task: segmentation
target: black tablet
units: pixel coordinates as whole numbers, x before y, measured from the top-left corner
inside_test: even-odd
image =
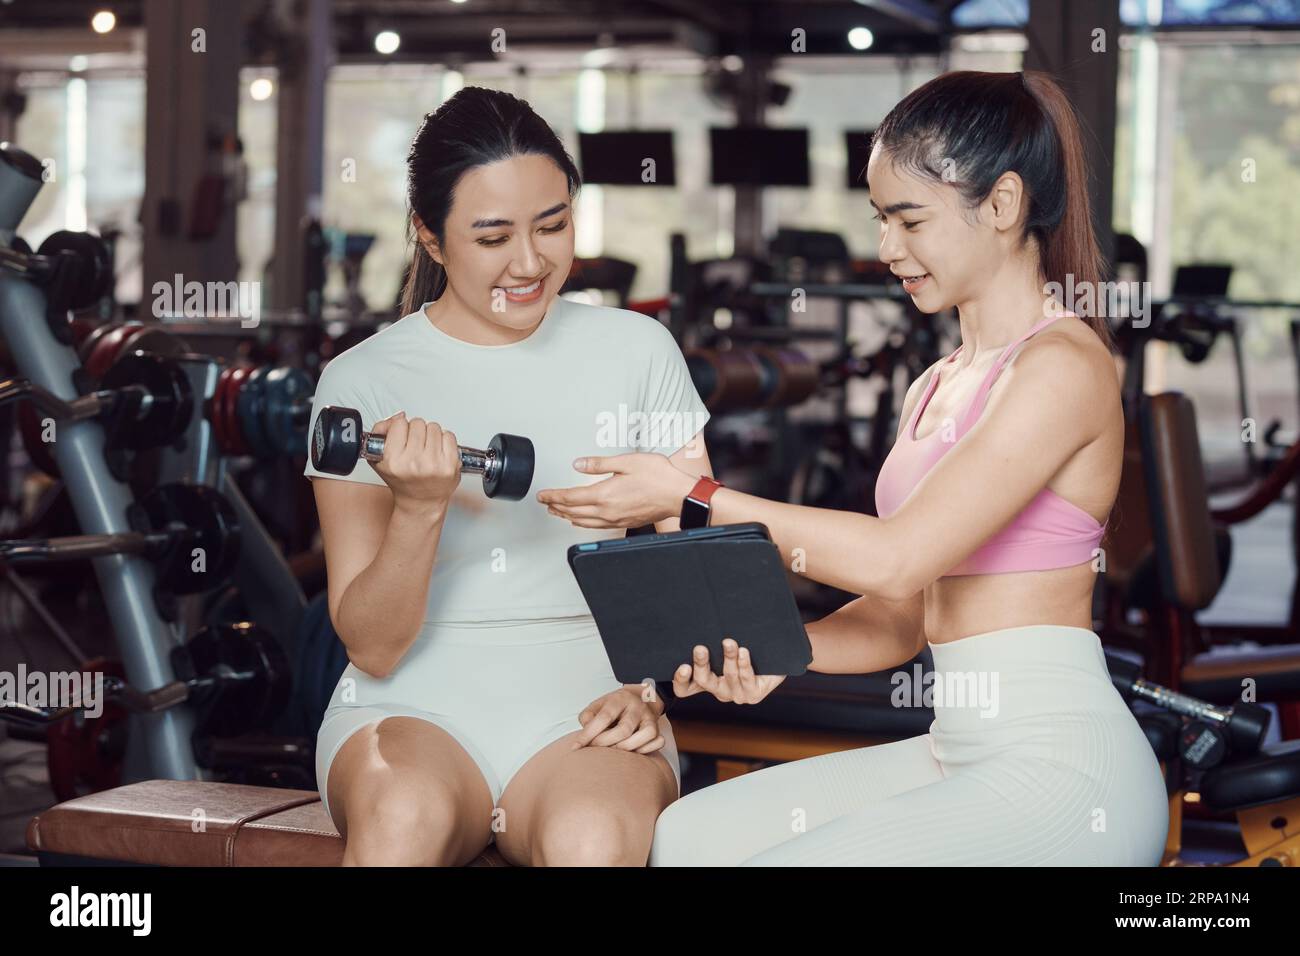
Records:
[[[755,674],[791,675],[804,674],[813,654],[779,552],[762,523],[741,523],[573,545],[567,552],[569,564],[594,616],[616,677],[623,683],[639,683],[647,679],[670,681],[679,665],[690,662],[695,645],[708,646],[713,672],[722,675],[722,640],[728,636],[749,651]]]

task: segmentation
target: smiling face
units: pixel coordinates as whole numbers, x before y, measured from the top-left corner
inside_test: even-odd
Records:
[[[1021,183],[1016,173],[1003,174],[988,197],[975,210],[968,207],[953,183],[932,182],[894,163],[892,156],[877,145],[872,151],[867,170],[872,205],[881,224],[879,256],[903,282],[903,286],[921,312],[934,313],[975,299],[996,275],[1018,242],[1017,225],[1020,217]]]
[[[567,278],[574,255],[574,233],[567,177],[551,159],[530,153],[474,168],[459,178],[441,244],[416,217],[417,233],[422,244],[447,272],[446,305],[470,319],[515,332],[532,330],[542,319]]]

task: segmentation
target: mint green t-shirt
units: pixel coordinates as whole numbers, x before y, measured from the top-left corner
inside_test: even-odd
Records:
[[[675,341],[663,323],[639,313],[556,298],[534,333],[520,342],[499,346],[472,345],[436,329],[421,308],[337,356],[323,370],[313,401],[313,426],[318,410],[330,404],[358,409],[365,429],[401,410],[452,431],[461,446],[485,449],[496,432],[531,438],[536,452],[536,467],[530,493],[520,502],[486,498],[478,475],[463,474],[445,520],[429,590],[425,623],[487,622],[585,616],[591,614],[567,564],[566,551],[572,544],[623,536],[624,531],[583,529],[550,514],[535,498],[538,490],[593,484],[605,476],[584,475],[571,467],[574,458],[649,450],[670,456],[696,438],[709,418]],[[361,458],[348,476],[324,475],[307,460],[305,475],[385,485],[370,463]]]

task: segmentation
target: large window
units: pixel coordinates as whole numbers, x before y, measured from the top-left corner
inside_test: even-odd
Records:
[[[1121,54],[1115,172],[1115,226],[1147,244],[1155,296],[1170,293],[1178,266],[1223,262],[1234,267],[1228,295],[1235,300],[1300,302],[1300,230],[1300,121],[1300,32],[1263,35],[1162,33],[1128,36]],[[1243,427],[1234,354],[1223,340],[1203,363],[1190,366],[1176,349],[1154,344],[1148,352],[1148,391],[1181,390],[1195,400],[1205,455],[1224,474],[1244,467]],[[1240,308],[1231,310],[1242,326],[1248,411],[1259,432],[1275,418],[1293,435],[1297,427],[1297,362],[1290,343],[1289,325],[1300,309]]]
[[[631,127],[672,129],[676,132],[677,186],[658,188],[585,186],[578,200],[579,253],[611,255],[636,262],[639,268],[632,295],[650,297],[667,294],[670,232],[685,232],[690,256],[700,258],[719,254],[720,235],[730,235],[729,209],[721,192],[707,184],[707,126],[730,123],[729,112],[706,96],[697,64],[679,63],[640,71],[633,80],[626,71],[601,72],[593,84],[592,71],[551,69],[521,75],[501,64],[470,65],[456,75],[440,68],[392,70],[338,68],[331,75],[327,99],[324,223],[343,230],[374,233],[377,237],[363,268],[362,293],[372,308],[389,308],[395,300],[410,250],[406,241],[405,160],[409,144],[424,114],[435,109],[462,84],[506,90],[522,97],[549,123],[576,161],[578,132]],[[356,182],[344,181],[341,171],[345,159],[356,160]]]
[[[36,248],[51,233],[65,229],[90,229],[98,233],[116,233],[117,297],[128,302],[140,298],[140,206],[144,189],[144,84],[142,76],[122,73],[93,74],[77,73],[27,73],[21,84],[28,105],[17,121],[15,144],[43,161],[46,180],[19,228],[20,234]]]
[[[89,82],[86,89],[86,145],[88,160],[84,165],[86,225],[103,235],[110,231],[116,234],[115,261],[117,272],[116,297],[122,301],[134,302],[140,300],[142,276],[142,251],[140,214],[145,185],[145,172],[142,160],[145,148],[145,126],[144,117],[145,85],[142,77],[105,77]]]
[[[1300,0],[1119,0],[1121,21],[1128,26],[1300,25]],[[960,28],[1021,27],[1028,21],[1029,0],[966,0],[955,8],[952,15],[954,23]]]
[[[266,281],[275,241],[277,101],[275,96],[254,100],[251,91],[255,80],[272,80],[272,90],[278,90],[276,71],[246,69],[241,71],[238,125],[238,136],[242,144],[246,166],[246,199],[237,207],[236,252],[240,281]]]
[[[66,78],[31,76],[25,85],[26,109],[19,118],[15,132],[15,144],[41,161],[46,170],[46,180],[19,227],[19,232],[34,248],[51,233],[66,228],[69,220],[68,194],[63,173],[67,170],[68,94]]]

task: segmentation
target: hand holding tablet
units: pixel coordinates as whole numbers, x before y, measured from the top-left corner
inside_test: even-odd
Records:
[[[625,684],[674,680],[678,697],[694,683],[694,693],[719,687],[741,699],[764,697],[772,677],[803,674],[813,655],[779,552],[762,523],[743,523],[585,543],[568,548],[568,561],[594,617],[616,677]],[[690,662],[699,675],[676,682],[678,668]],[[736,647],[726,654],[726,638],[746,649],[744,665]],[[694,656],[698,645],[707,649],[703,659]],[[710,683],[705,672],[721,680]]]
[[[785,680],[785,675],[755,675],[747,648],[739,647],[734,640],[728,638],[723,641],[723,676],[719,677],[711,670],[708,649],[701,645],[694,648],[693,663],[684,664],[674,673],[673,692],[678,698],[691,696],[702,691],[709,692],[720,701],[744,704],[758,703]]]

